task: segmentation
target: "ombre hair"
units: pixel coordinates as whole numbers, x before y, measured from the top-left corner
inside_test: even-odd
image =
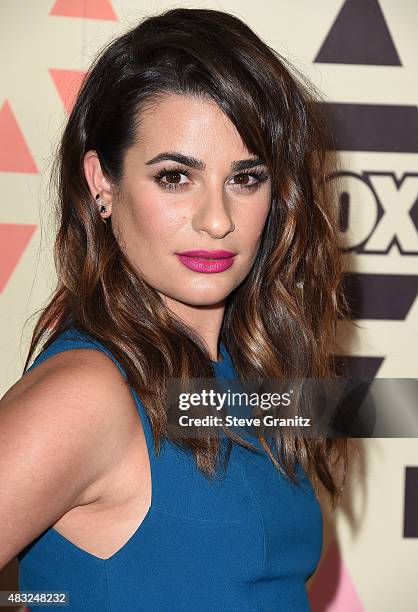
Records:
[[[318,110],[319,93],[301,74],[236,16],[216,10],[176,8],[146,19],[112,41],[97,55],[86,75],[62,136],[50,179],[56,191],[55,204],[57,227],[54,252],[58,283],[48,304],[41,311],[32,336],[24,371],[39,343],[45,348],[71,324],[105,344],[125,370],[130,384],[141,399],[150,421],[158,454],[162,438],[171,439],[167,427],[167,386],[170,378],[213,378],[215,373],[205,341],[167,308],[157,290],[141,278],[116,241],[110,221],[104,225],[83,173],[83,157],[88,150],[96,150],[103,172],[117,190],[123,177],[125,152],[138,141],[142,114],[167,93],[201,97],[215,102],[235,126],[249,152],[265,161],[272,180],[271,204],[256,259],[246,278],[227,296],[219,340],[224,342],[240,378],[336,378],[335,346],[337,319],[347,318],[347,303],[342,290],[342,257],[335,199],[330,188],[327,126]],[[295,438],[278,433],[276,451],[261,436],[260,440],[273,463],[286,476],[296,483],[295,462],[300,461],[318,491],[321,484],[330,496],[334,508],[339,501],[343,487],[337,482],[336,469],[342,467],[344,484],[348,461],[346,438]],[[192,452],[198,468],[209,477],[214,472],[220,450],[219,439],[211,437],[183,438],[183,448]],[[251,445],[231,432],[227,437],[251,450]]]

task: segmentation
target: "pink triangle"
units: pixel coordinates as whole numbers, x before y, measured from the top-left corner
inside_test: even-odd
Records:
[[[6,100],[0,110],[0,172],[13,172],[38,173],[38,170],[14,115],[9,102]]]
[[[309,598],[312,612],[348,612],[365,612],[347,568],[343,562],[337,546],[334,541],[329,547],[315,577],[312,585],[309,591]]]
[[[0,224],[0,293],[2,292],[17,265],[27,246],[37,226],[36,225],[14,224]]]
[[[67,113],[70,113],[74,104],[76,97],[86,73],[81,71],[74,70],[54,69],[49,69],[50,73],[64,106]]]
[[[93,19],[114,20],[118,20],[111,3],[110,0],[57,0],[53,6],[49,14],[57,16],[74,17]]]

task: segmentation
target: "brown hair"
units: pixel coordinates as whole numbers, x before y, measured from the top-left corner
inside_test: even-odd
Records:
[[[107,45],[94,60],[84,80],[62,136],[50,181],[57,188],[56,215],[58,225],[54,253],[58,279],[55,291],[36,324],[24,370],[45,333],[49,333],[45,347],[71,323],[96,338],[109,349],[122,366],[148,413],[158,453],[161,437],[167,436],[166,393],[169,378],[214,377],[213,365],[202,339],[167,309],[157,291],[139,277],[117,243],[110,224],[104,225],[90,192],[83,171],[83,156],[89,149],[96,150],[104,173],[116,187],[123,176],[124,153],[136,140],[142,111],[166,92],[202,96],[215,101],[233,123],[249,151],[266,162],[272,178],[272,201],[256,260],[244,281],[227,297],[220,336],[232,358],[239,378],[336,377],[334,351],[337,320],[345,315],[347,305],[342,290],[342,255],[338,246],[339,230],[327,179],[326,126],[315,103],[319,95],[312,85],[240,20],[231,14],[215,10],[177,8],[148,18]],[[284,473],[295,482],[295,461],[299,460],[318,490],[319,483],[327,489],[334,506],[341,494],[335,471],[342,461],[344,482],[347,465],[347,439],[282,437],[279,441],[282,449]],[[183,444],[192,451],[199,469],[208,476],[214,471],[219,449],[217,438],[186,439]],[[271,447],[261,439],[275,466],[282,469]],[[231,436],[237,443],[247,446],[245,440]]]

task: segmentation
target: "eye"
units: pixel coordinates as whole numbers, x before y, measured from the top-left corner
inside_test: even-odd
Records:
[[[164,189],[173,190],[182,189],[186,182],[181,182],[181,175],[188,177],[190,176],[190,173],[186,170],[178,168],[173,169],[169,169],[163,168],[154,176],[154,179],[161,188]],[[162,180],[167,179],[169,180]]]
[[[264,171],[260,170],[254,170],[250,171],[244,171],[231,178],[234,180],[239,179],[239,182],[232,185],[239,188],[239,190],[255,191],[257,189],[268,179],[268,175]],[[253,182],[249,181],[254,178]]]
[[[232,185],[235,187],[239,187],[239,189],[245,189],[248,191],[253,191],[266,181],[268,177],[266,173],[261,170],[245,171],[239,173],[232,177],[233,180],[239,179],[239,182]],[[252,183],[250,179],[255,179]]]
[[[233,188],[239,191],[247,192],[252,192],[256,190],[269,178],[267,173],[261,170],[253,170],[251,171],[243,171],[240,173],[233,176],[231,180],[235,183],[232,183]],[[183,189],[186,184],[187,186],[187,181],[181,181],[181,176],[190,177],[190,173],[186,170],[181,168],[170,168],[172,169],[163,168],[153,177],[160,188],[167,190],[178,190]],[[254,182],[250,182],[252,178]]]

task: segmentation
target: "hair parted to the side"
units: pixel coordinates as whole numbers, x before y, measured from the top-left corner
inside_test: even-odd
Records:
[[[315,103],[320,94],[277,52],[265,44],[247,25],[233,15],[216,10],[176,8],[148,18],[111,42],[99,53],[87,73],[62,136],[51,179],[57,190],[56,211],[58,226],[54,251],[58,285],[35,326],[25,367],[25,371],[38,344],[49,345],[70,323],[96,338],[109,349],[124,368],[131,386],[136,390],[150,418],[157,453],[162,437],[167,437],[166,392],[169,378],[213,378],[214,370],[204,341],[166,308],[158,292],[139,276],[117,243],[110,223],[103,224],[82,169],[84,153],[96,149],[104,173],[117,189],[123,175],[125,151],[136,142],[142,114],[165,93],[199,96],[216,102],[233,123],[249,151],[266,161],[272,180],[272,201],[258,254],[249,275],[227,298],[220,336],[231,355],[239,378],[336,377],[334,355],[337,319],[348,318],[342,286],[342,260],[334,202],[329,188],[326,126]],[[300,461],[317,491],[321,484],[329,494],[333,507],[339,502],[343,487],[337,482],[336,470],[342,468],[344,485],[348,462],[346,438],[295,438],[280,434],[278,442],[284,475],[296,483],[295,460]],[[199,469],[209,477],[214,472],[219,455],[219,440],[211,438],[185,439],[182,444],[193,453]],[[263,445],[278,469],[282,470],[277,456],[264,439]],[[248,447],[247,443],[232,434],[233,440]]]

